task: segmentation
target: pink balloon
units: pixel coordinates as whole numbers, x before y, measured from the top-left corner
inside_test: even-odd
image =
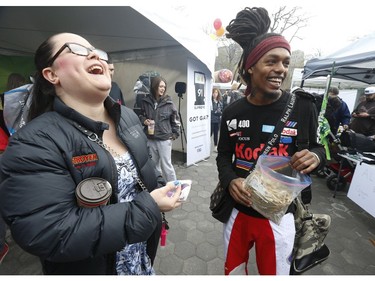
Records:
[[[218,18],[216,19],[215,19],[213,24],[215,29],[216,30],[220,29],[222,26],[222,21]]]

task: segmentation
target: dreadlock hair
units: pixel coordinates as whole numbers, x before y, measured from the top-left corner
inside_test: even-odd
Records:
[[[241,78],[248,84],[250,83],[250,77],[245,68],[246,59],[250,52],[255,46],[255,39],[260,36],[266,33],[270,26],[271,22],[267,10],[263,8],[259,7],[260,8],[254,7],[255,8],[246,7],[245,9],[237,13],[236,18],[231,20],[229,24],[226,28],[227,32],[226,37],[233,40],[239,44],[243,50],[242,54],[238,63],[237,70]]]
[[[271,22],[270,18],[266,9],[261,7],[255,7],[251,8],[248,7],[236,14],[236,18],[232,20],[226,28],[227,32],[226,37],[233,40],[239,44],[243,50],[242,54],[237,66],[237,71],[242,81],[244,81],[249,87],[251,80],[247,65],[249,55],[257,46],[260,43],[266,38],[274,36],[281,36],[280,34],[274,33],[267,33],[269,29]]]

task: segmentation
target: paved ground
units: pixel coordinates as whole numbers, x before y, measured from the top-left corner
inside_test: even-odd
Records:
[[[166,247],[160,247],[155,262],[155,269],[158,275],[223,275],[223,253],[222,224],[212,218],[209,208],[209,197],[217,182],[217,173],[215,160],[216,154],[213,152],[210,158],[188,168],[176,159],[175,164],[176,173],[179,179],[193,179],[192,190],[186,203],[181,208],[165,214],[170,226]],[[313,202],[311,208],[313,212],[330,214],[332,218],[331,229],[325,241],[331,251],[331,255],[327,260],[306,272],[304,275],[375,275],[375,246],[371,243],[371,239],[375,239],[375,219],[363,210],[346,196],[346,192],[339,192],[334,199],[331,192],[327,187],[324,179],[313,176]],[[38,259],[22,251],[14,242],[8,233],[7,239],[10,243],[10,251],[0,267],[0,275],[37,275],[42,274]],[[251,255],[249,266],[249,274],[258,275],[253,255]]]

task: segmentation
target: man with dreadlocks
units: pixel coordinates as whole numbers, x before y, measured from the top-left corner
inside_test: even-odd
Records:
[[[247,264],[249,257],[249,250],[255,245],[258,270],[261,275],[289,274],[295,234],[295,229],[292,204],[278,225],[267,219],[252,208],[252,200],[251,193],[243,187],[243,182],[251,168],[259,157],[259,153],[265,145],[281,116],[287,104],[290,93],[281,90],[281,85],[287,75],[290,59],[290,45],[281,35],[273,33],[267,33],[270,25],[270,19],[267,11],[263,8],[246,8],[237,14],[227,27],[227,38],[231,38],[241,46],[244,51],[238,64],[238,71],[243,83],[247,85],[245,96],[227,107],[223,112],[220,130],[220,135],[218,147],[217,165],[220,183],[229,191],[227,196],[231,196],[235,203],[229,219],[224,225],[225,259],[225,274],[247,274]],[[270,151],[269,155],[291,156],[290,166],[303,173],[310,173],[325,163],[325,149],[317,142],[317,110],[311,105],[303,112],[298,112],[298,103],[301,98],[297,96],[294,108],[281,134]],[[300,125],[297,118],[299,114],[305,114],[308,118],[304,128],[308,130],[307,149],[299,150],[297,146],[296,139]]]

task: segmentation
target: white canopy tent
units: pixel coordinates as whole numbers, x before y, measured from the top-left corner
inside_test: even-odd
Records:
[[[327,77],[323,76],[321,76],[305,79],[307,80],[302,80],[303,70],[303,68],[295,68],[293,73],[291,85],[291,88],[296,87],[300,87],[302,82],[303,81],[303,87],[306,88],[320,88],[324,89],[326,87],[327,81]],[[364,88],[368,86],[368,84],[363,82],[351,80],[337,78],[333,77],[331,82],[331,86],[335,86],[339,88],[340,89],[360,89]]]
[[[62,32],[70,32],[78,34],[85,38],[94,46],[110,53],[115,63],[115,72],[114,79],[119,85],[125,97],[125,104],[132,108],[135,100],[133,88],[140,74],[150,71],[154,71],[165,77],[168,83],[167,91],[181,110],[182,121],[186,124],[188,114],[187,99],[179,99],[175,91],[175,82],[187,82],[187,90],[188,96],[195,96],[195,90],[194,82],[188,74],[195,72],[204,73],[206,80],[206,88],[205,93],[211,93],[212,85],[212,78],[217,50],[216,42],[200,29],[184,24],[183,17],[178,12],[161,3],[148,3],[142,5],[138,4],[131,6],[99,6],[95,7],[83,6],[41,6],[15,7],[7,6],[0,7],[0,56],[32,56],[39,45],[51,35]],[[172,149],[184,152],[183,144],[175,141]],[[7,73],[2,68],[0,64],[0,73]],[[208,154],[199,156],[202,161]],[[209,142],[209,136],[205,137],[205,142]]]
[[[181,45],[195,57],[206,65],[209,70],[213,72],[216,53],[216,44],[201,30],[197,30],[183,24],[177,11],[172,11],[163,5],[148,5],[93,7],[81,6],[58,6],[0,7],[0,55],[33,55],[40,43],[53,34],[60,32],[72,32],[81,35],[90,41],[93,45],[101,48],[110,53],[139,51],[176,47]]]
[[[359,39],[345,47],[325,57],[317,58],[308,61],[305,65],[302,80],[305,80],[317,77],[331,75],[332,77],[342,79],[362,82],[368,84],[375,84],[375,33],[374,33]],[[334,65],[333,74],[332,72],[332,68]]]
[[[347,100],[343,99],[349,104],[354,105],[358,103],[364,88],[375,83],[375,32],[355,41],[350,44],[327,56],[319,58],[312,59],[306,62],[301,79],[301,83],[304,88],[323,82],[326,83],[326,79],[327,75],[331,75],[332,78],[331,85],[337,86],[341,89],[356,89],[356,91],[351,91],[352,94],[346,96]],[[342,91],[340,89],[340,97]]]

